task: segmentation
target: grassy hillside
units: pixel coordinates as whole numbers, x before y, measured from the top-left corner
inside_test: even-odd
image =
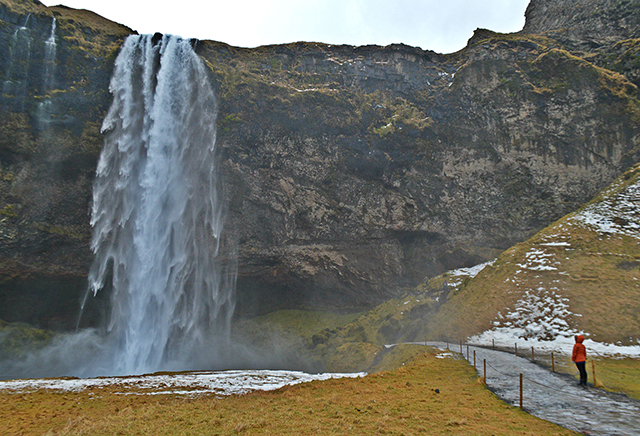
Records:
[[[595,341],[630,345],[638,343],[640,327],[640,220],[640,165],[636,165],[581,209],[557,221],[528,240],[504,252],[492,265],[485,268],[475,277],[456,283],[448,293],[446,302],[435,315],[428,318],[425,329],[431,337],[445,336],[462,339],[487,330],[504,327],[519,329],[521,336],[542,339],[552,339],[559,334],[582,332]],[[441,282],[447,281],[447,277],[440,277]]]

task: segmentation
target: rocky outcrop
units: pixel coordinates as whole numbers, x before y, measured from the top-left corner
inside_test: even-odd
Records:
[[[544,8],[581,8],[590,2],[534,1],[529,6],[524,32],[506,35],[479,29],[463,51],[447,56],[402,45],[354,47],[305,43],[242,49],[211,41],[196,42],[196,50],[207,66],[219,98],[218,144],[226,189],[227,207],[225,255],[238,257],[238,314],[250,314],[285,307],[359,308],[379,302],[444,271],[486,261],[581,205],[639,158],[638,95],[633,80],[638,69],[619,44],[633,35],[634,2],[607,2],[606,16],[630,32],[607,34],[607,46],[600,46],[591,59],[578,31],[560,39]],[[57,314],[43,310],[38,316],[13,309],[30,284],[71,274],[81,283],[90,262],[88,217],[94,168],[101,141],[99,126],[110,101],[107,85],[117,47],[130,30],[82,12],[16,1],[0,0],[2,48],[8,46],[13,34],[25,23],[27,3],[42,25],[38,42],[46,41],[53,14],[59,22],[59,56],[66,56],[65,68],[57,71],[55,88],[45,93],[31,79],[23,97],[3,94],[0,148],[2,167],[0,199],[0,278],[1,318],[24,319],[47,326]],[[46,129],[39,128],[38,103],[48,99],[54,103]],[[80,285],[74,285],[63,301],[77,301]],[[35,66],[45,58],[34,51],[30,61]],[[0,71],[7,77],[6,61]]]
[[[526,11],[526,23],[521,33],[546,35],[560,39],[566,44],[571,44],[577,47],[588,47],[595,49],[605,45],[612,45],[620,41],[640,38],[640,28],[638,24],[640,17],[640,4],[633,0],[533,0],[529,5]]]
[[[640,25],[640,4],[635,0],[581,0],[576,2],[567,0],[537,0],[530,3],[526,12],[526,23],[521,33],[543,35],[557,41],[565,48],[597,65],[623,74],[636,85],[640,85],[637,60],[640,53]]]

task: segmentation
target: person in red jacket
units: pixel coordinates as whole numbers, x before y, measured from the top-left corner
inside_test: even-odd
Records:
[[[575,344],[573,348],[572,360],[576,365],[580,374],[580,380],[579,385],[583,386],[587,385],[586,358],[586,348],[583,344],[584,336],[580,335],[575,335]]]

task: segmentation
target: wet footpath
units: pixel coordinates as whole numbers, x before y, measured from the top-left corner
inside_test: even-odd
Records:
[[[522,403],[524,410],[535,416],[587,435],[618,436],[640,436],[640,402],[624,395],[612,393],[593,388],[591,384],[587,387],[578,386],[577,380],[569,376],[555,373],[544,367],[511,353],[471,346],[463,346],[463,356],[468,359],[471,365],[475,365],[479,376],[483,377],[486,360],[486,386],[507,403],[520,407],[520,374],[522,374]],[[438,343],[437,347],[442,348],[443,343]]]

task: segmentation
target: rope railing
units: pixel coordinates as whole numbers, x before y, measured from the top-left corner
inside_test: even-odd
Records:
[[[546,385],[528,377],[523,375],[523,379],[524,379],[532,383],[549,390],[560,393],[564,393],[568,395],[576,396],[577,397],[583,396],[566,390],[559,386],[552,386]],[[489,367],[498,373],[506,377],[512,377],[514,374],[507,374],[499,370],[489,363],[486,363]]]
[[[465,345],[466,347],[466,360],[471,364],[470,346],[479,349],[483,349],[511,353],[515,356],[529,360],[533,363],[538,365],[543,361],[547,359],[548,355],[538,353],[538,360],[536,361],[535,347],[531,347],[530,360],[528,353],[525,354],[522,350],[518,353],[517,344],[514,344],[513,351],[510,351],[508,347],[498,347],[497,350],[494,342],[490,347],[486,346],[464,343],[460,340],[458,344],[461,356],[465,357]],[[520,408],[523,408],[523,401],[524,381],[525,381],[546,390],[578,398],[583,398],[584,394],[570,391],[562,386],[556,385],[554,386],[543,383],[528,376],[523,373],[519,373],[520,397]],[[496,373],[506,378],[510,378],[514,376],[513,372],[506,373],[493,365],[484,358],[483,363],[484,371],[482,375],[483,380],[486,386],[487,366]],[[554,353],[551,351],[550,358],[553,373],[556,373]],[[478,373],[476,350],[473,350],[473,365]],[[592,359],[592,363],[594,386],[596,382],[594,363]],[[451,342],[447,341],[447,348],[450,349]]]

